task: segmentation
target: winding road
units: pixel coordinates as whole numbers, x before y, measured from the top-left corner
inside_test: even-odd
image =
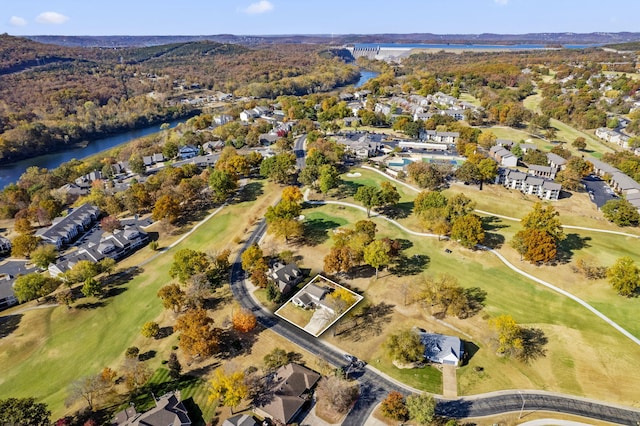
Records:
[[[479,417],[526,410],[561,412],[626,425],[636,425],[640,420],[640,412],[627,408],[610,405],[590,400],[539,391],[504,391],[493,393],[449,400],[436,396],[437,401],[436,414],[456,418]],[[244,308],[254,312],[260,324],[272,330],[293,343],[335,366],[341,366],[345,364],[343,353],[326,345],[321,341],[266,311],[262,307],[248,292],[245,282],[245,275],[241,265],[241,253],[254,243],[259,242],[266,230],[266,223],[263,218],[258,224],[239,252],[231,268],[230,282],[233,295]],[[360,397],[342,424],[346,426],[363,425],[376,406],[391,390],[407,394],[416,390],[392,380],[369,365],[351,374],[360,382]]]

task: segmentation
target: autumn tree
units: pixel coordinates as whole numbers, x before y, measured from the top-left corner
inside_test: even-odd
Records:
[[[443,186],[450,171],[442,166],[436,165],[431,163],[419,162],[412,162],[407,167],[407,171],[410,178],[421,188],[425,188],[431,190],[437,190]]]
[[[410,419],[414,420],[419,425],[429,425],[433,421],[435,414],[436,402],[432,395],[424,393],[420,394],[415,394],[409,395],[406,399],[406,405]]]
[[[257,243],[254,243],[245,250],[241,255],[242,267],[245,271],[251,272],[254,267],[258,261],[263,259],[263,252]]]
[[[586,148],[587,144],[586,143],[586,139],[583,137],[578,137],[572,142],[572,146],[577,149],[581,151],[582,151]]]
[[[324,258],[324,265],[323,270],[328,273],[347,273],[351,268],[353,266],[351,256],[351,250],[347,247],[332,247],[329,252]]]
[[[380,268],[385,266],[389,264],[390,260],[389,252],[389,248],[387,244],[382,240],[374,240],[364,248],[364,261],[375,269],[376,275],[376,280],[378,277],[378,272]]]
[[[99,274],[98,266],[99,265],[95,263],[88,260],[80,260],[68,271],[66,273],[66,279],[73,283],[86,282],[86,281],[95,277]]]
[[[419,216],[432,209],[444,209],[446,206],[448,201],[445,195],[438,191],[421,191],[416,197],[414,201],[414,213]]]
[[[156,202],[152,211],[152,217],[154,221],[167,220],[169,224],[174,224],[180,216],[182,209],[178,200],[174,197],[170,195],[162,195]]]
[[[32,263],[42,269],[46,269],[49,265],[49,264],[54,263],[57,257],[57,250],[55,246],[50,244],[45,244],[37,247],[31,254],[31,259]]]
[[[381,206],[395,206],[399,202],[401,197],[397,190],[397,188],[387,181],[382,181],[381,186],[378,198]]]
[[[4,425],[17,426],[25,425],[34,426],[49,426],[51,412],[48,408],[46,403],[37,402],[33,397],[27,398],[12,398],[0,399],[0,424]]]
[[[198,273],[205,273],[211,265],[210,257],[206,253],[190,249],[182,249],[174,254],[174,260],[169,271],[169,275],[173,278],[177,278],[180,283],[186,283],[191,276]]]
[[[14,238],[11,244],[11,256],[16,257],[30,257],[31,253],[35,250],[39,243],[40,238],[36,236],[28,234],[23,234]]]
[[[243,333],[246,333],[252,330],[256,327],[257,321],[256,316],[252,312],[247,310],[243,308],[234,309],[232,320],[233,328]]]
[[[400,392],[392,391],[388,395],[382,402],[380,407],[383,415],[388,418],[394,420],[400,421],[402,422],[408,419],[409,412],[406,405],[404,396]]]
[[[493,132],[489,131],[483,131],[478,137],[477,141],[480,146],[487,150],[489,150],[492,146],[496,145],[497,137]]]
[[[260,174],[270,180],[280,184],[284,184],[289,182],[295,170],[296,158],[294,154],[290,152],[286,152],[267,158],[265,158],[260,165]]]
[[[535,264],[548,263],[556,259],[557,253],[557,246],[555,241],[550,235],[543,231],[535,229],[524,229],[515,234],[511,242],[512,247],[516,249],[523,259]]]
[[[31,221],[26,217],[19,217],[15,219],[14,224],[14,231],[22,235],[25,235],[33,233],[34,229],[32,225],[31,226]]]
[[[340,178],[340,173],[337,168],[333,165],[329,164],[325,164],[320,167],[318,171],[318,188],[323,194],[327,194],[331,189],[338,188],[342,181]]]
[[[31,274],[22,275],[17,277],[13,287],[13,290],[20,303],[43,297],[53,292],[61,283],[61,281],[55,278],[48,277],[38,273],[29,273]]]
[[[230,407],[233,414],[233,409],[239,405],[248,395],[248,388],[245,382],[245,376],[243,372],[238,371],[227,374],[222,368],[217,368],[214,372],[213,377],[210,382],[210,388],[209,401],[219,400],[222,405]]]
[[[497,345],[497,349],[496,350],[498,354],[508,356],[516,354],[523,349],[522,329],[516,322],[511,315],[504,314],[489,320],[489,325],[495,334],[494,339]]]
[[[192,357],[199,356],[203,358],[208,357],[214,354],[218,347],[219,342],[220,330],[212,326],[213,320],[207,314],[206,310],[202,309],[190,309],[178,318],[174,327],[174,330],[181,332],[179,345],[186,354]]]
[[[320,403],[325,404],[333,411],[339,414],[345,414],[357,397],[358,393],[358,386],[354,385],[355,384],[335,375],[331,376],[321,378],[316,389],[316,394]]]
[[[451,228],[451,238],[458,241],[463,246],[467,248],[474,248],[477,244],[481,244],[484,240],[484,232],[481,219],[476,214],[467,214],[467,215],[459,217],[453,221]]]
[[[106,397],[114,392],[114,388],[115,372],[109,368],[105,368],[101,373],[83,377],[71,383],[69,387],[69,396],[67,402],[70,403],[79,400],[83,400],[87,403],[89,410],[93,411],[99,403],[103,401]]]
[[[621,198],[618,198],[607,201],[601,208],[601,210],[606,219],[614,223],[619,226],[637,226],[640,222],[640,215],[637,210],[628,200]]]
[[[611,285],[620,295],[629,297],[635,294],[640,285],[640,270],[629,256],[625,256],[618,259],[609,269],[607,275]]]
[[[426,306],[432,308],[436,306],[440,308],[437,312],[438,316],[454,315],[460,318],[466,318],[478,312],[483,306],[484,299],[487,295],[483,291],[477,288],[473,289],[466,289],[462,287],[454,276],[448,274],[444,274],[436,277],[426,276],[420,284],[420,290],[418,297]]]
[[[153,321],[149,321],[142,325],[141,333],[144,337],[151,338],[155,338],[159,335],[160,331],[160,327],[158,323]]]
[[[118,229],[122,229],[122,225],[120,221],[117,217],[110,215],[101,219],[100,224],[101,229],[105,231],[105,232],[112,233],[116,230]]]
[[[162,287],[158,292],[157,295],[162,301],[163,305],[165,309],[173,309],[175,313],[180,311],[184,305],[185,301],[185,294],[178,284],[173,283]]]
[[[408,329],[389,335],[384,344],[385,349],[388,355],[395,361],[405,364],[421,361],[424,357],[424,352],[425,348],[418,334],[412,330]]]

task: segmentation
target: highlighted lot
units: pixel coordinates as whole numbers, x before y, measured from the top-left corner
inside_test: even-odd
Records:
[[[363,297],[325,277],[318,275],[274,313],[279,317],[312,335],[318,337],[361,301]]]

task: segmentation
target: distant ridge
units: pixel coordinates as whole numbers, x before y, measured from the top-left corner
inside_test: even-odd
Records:
[[[361,34],[331,35],[327,34],[311,35],[237,35],[227,34],[211,35],[135,36],[25,36],[26,38],[43,43],[74,47],[99,47],[106,48],[139,47],[207,40],[222,43],[230,43],[250,45],[257,44],[302,43],[330,44],[339,45],[351,43],[439,43],[508,44],[523,43],[546,44],[614,44],[640,41],[640,32],[627,32],[611,33],[607,32],[579,33],[566,32],[562,33],[495,34],[490,33],[476,34],[443,34],[419,33],[397,34]]]

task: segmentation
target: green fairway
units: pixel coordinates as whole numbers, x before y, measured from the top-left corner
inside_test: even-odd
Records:
[[[249,201],[228,206],[207,222],[177,247],[163,254],[144,266],[142,272],[121,287],[121,294],[104,300],[88,300],[99,304],[95,307],[84,309],[75,307],[70,310],[63,306],[41,310],[28,311],[22,315],[18,329],[0,341],[0,361],[5,367],[0,383],[0,395],[20,397],[33,396],[47,403],[53,412],[53,417],[63,415],[66,411],[64,403],[68,393],[68,385],[75,380],[88,375],[96,374],[103,368],[109,366],[117,371],[121,365],[126,348],[135,344],[141,347],[140,329],[145,322],[155,320],[164,310],[156,294],[159,288],[172,281],[168,273],[174,254],[179,248],[187,247],[212,253],[229,246],[236,235],[242,235],[256,202]],[[159,366],[161,358],[159,354],[148,363],[155,368]],[[175,341],[175,336],[171,336],[166,343],[161,341],[156,344],[166,346]],[[269,202],[263,198],[259,203]],[[76,303],[85,303],[85,298]]]
[[[640,355],[640,348],[610,326],[574,301],[542,286],[506,268],[502,262],[490,253],[470,251],[448,241],[438,241],[434,238],[419,238],[406,234],[382,219],[374,218],[378,226],[379,237],[399,238],[411,242],[403,254],[410,258],[415,255],[428,256],[425,272],[430,275],[451,274],[465,287],[477,287],[486,292],[486,305],[480,315],[465,321],[455,320],[455,325],[473,336],[471,341],[479,347],[468,365],[459,370],[460,390],[463,394],[525,386],[614,400],[618,399],[630,401],[633,392],[629,389],[620,389],[614,382],[622,379],[624,369],[631,367]],[[523,363],[496,357],[487,339],[487,327],[484,318],[507,313],[513,316],[519,324],[543,330],[548,341],[545,346],[546,356],[530,364]],[[397,284],[404,280],[415,281],[415,277],[400,278],[384,272],[379,280],[372,281],[366,291],[371,303],[383,301],[398,304]],[[382,369],[401,381],[406,373],[394,368]],[[360,213],[345,208],[345,217],[359,218]],[[597,367],[606,362],[620,363],[615,367],[608,365],[604,372]],[[612,310],[618,300],[612,293],[608,301]],[[638,301],[630,300],[627,321],[633,318],[631,306]],[[591,380],[598,374],[606,374],[608,379],[599,381]],[[364,358],[374,365],[379,361],[371,355]],[[336,206],[322,206],[316,210],[331,209],[334,216]],[[474,367],[482,367],[482,378]],[[612,350],[619,355],[614,359],[610,358]],[[445,253],[444,247],[453,249],[451,254]],[[581,351],[575,352],[575,345],[580,345]],[[553,369],[560,364],[564,369]],[[354,353],[360,352],[354,346]],[[379,352],[375,357],[382,358]]]

